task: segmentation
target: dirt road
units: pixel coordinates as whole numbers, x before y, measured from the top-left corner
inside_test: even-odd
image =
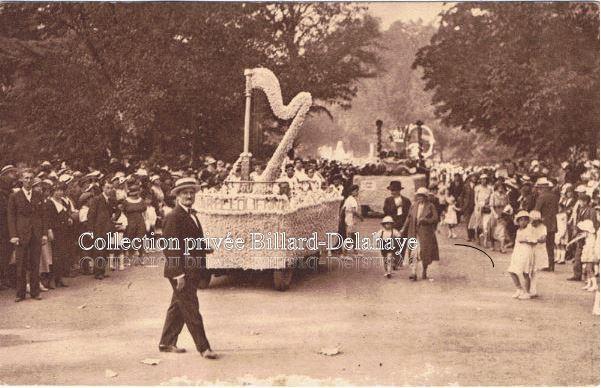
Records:
[[[182,384],[213,383],[312,384],[480,385],[599,385],[599,318],[591,315],[593,294],[579,290],[582,285],[567,282],[569,268],[561,265],[555,274],[541,274],[539,282],[540,300],[518,301],[510,298],[514,288],[505,272],[510,255],[492,254],[495,264],[494,269],[487,257],[469,248],[459,247],[439,234],[442,261],[431,268],[432,281],[409,282],[406,267],[389,280],[382,276],[382,268],[375,265],[342,265],[333,261],[316,272],[305,272],[295,278],[289,292],[278,292],[271,289],[270,276],[263,274],[227,276],[215,279],[211,289],[198,292],[209,340],[222,359],[215,361],[202,359],[194,350],[192,339],[185,328],[178,345],[190,350],[184,354],[159,353],[157,347],[171,290],[159,267],[133,267],[101,281],[82,276],[70,280],[71,288],[44,293],[44,301],[27,300],[15,305],[13,292],[0,291],[0,382],[11,384]],[[332,357],[317,353],[323,347],[339,347],[341,353]],[[361,227],[364,232],[377,229],[377,220],[367,220]],[[159,365],[151,366],[140,363],[145,358],[161,359]],[[118,374],[107,378],[106,369]]]

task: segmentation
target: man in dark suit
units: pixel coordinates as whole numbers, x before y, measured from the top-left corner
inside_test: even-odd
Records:
[[[393,218],[394,222],[393,227],[400,231],[403,227],[411,206],[411,201],[406,197],[401,195],[401,191],[403,188],[401,182],[395,180],[390,182],[388,188],[392,194],[385,199],[383,209],[385,216],[389,216]],[[399,255],[395,257],[394,268],[398,268],[401,260],[404,256],[403,250]],[[406,235],[400,237],[407,237]]]
[[[539,193],[535,203],[535,209],[541,212],[542,220],[547,230],[546,239],[546,248],[548,256],[548,267],[542,270],[553,272],[555,263],[554,259],[555,241],[555,234],[557,231],[557,222],[556,218],[558,211],[559,197],[551,190],[552,184],[544,177],[537,179],[535,186],[536,189]]]
[[[463,216],[466,221],[466,224],[468,241],[473,241],[476,237],[476,229],[469,229],[469,220],[475,208],[475,193],[474,189],[476,184],[477,178],[477,174],[471,174],[468,178],[465,184],[464,189],[460,198],[459,204],[461,207],[461,211]]]
[[[10,285],[15,289],[14,269],[11,277],[9,273],[10,259],[13,251],[13,247],[11,243],[8,228],[8,220],[7,215],[8,201],[13,185],[17,179],[16,168],[11,165],[6,165],[0,171],[0,290],[8,289]]]
[[[26,296],[26,272],[30,271],[30,294],[33,299],[40,300],[39,273],[41,246],[47,243],[47,227],[45,223],[42,195],[32,191],[34,175],[30,170],[26,170],[21,173],[22,189],[10,194],[8,201],[7,216],[10,241],[15,248],[15,257],[17,269],[16,279],[17,283],[16,303],[24,300]]]
[[[198,246],[186,253],[186,238],[196,239],[204,237],[201,224],[192,207],[196,193],[200,187],[195,178],[182,178],[177,181],[171,193],[176,196],[176,204],[173,210],[166,216],[163,231],[163,237],[169,240],[173,238],[177,239],[179,247],[172,246],[164,250],[165,260],[164,276],[168,279],[174,292],[168,309],[159,346],[159,351],[179,353],[186,351],[176,346],[178,337],[184,324],[189,328],[197,349],[204,358],[213,359],[218,357],[211,349],[205,334],[203,322],[199,309],[197,290],[201,277],[206,270],[205,255],[208,251],[204,245]]]
[[[108,178],[103,183],[101,193],[92,199],[89,208],[87,218],[87,228],[94,234],[94,238],[98,238],[107,239],[107,234],[115,231],[115,226],[113,220],[113,216],[116,209],[113,191],[113,186]],[[108,276],[105,272],[105,267],[108,260],[108,252],[101,250],[94,250],[95,255],[92,257],[93,261],[93,272],[96,279],[101,280]]]

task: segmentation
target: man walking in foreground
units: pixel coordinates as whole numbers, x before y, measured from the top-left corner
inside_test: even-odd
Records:
[[[178,337],[184,324],[187,326],[198,350],[204,358],[213,359],[218,357],[211,349],[205,334],[202,317],[199,311],[199,304],[197,294],[198,285],[203,271],[206,271],[205,254],[209,251],[201,247],[197,247],[185,255],[186,244],[184,240],[190,238],[204,237],[200,222],[192,208],[196,193],[200,187],[195,178],[182,178],[177,181],[171,193],[177,197],[176,207],[166,217],[162,236],[168,240],[174,238],[178,240],[180,249],[165,249],[164,253],[166,258],[165,263],[164,275],[169,281],[173,289],[173,296],[166,317],[161,340],[159,346],[160,351],[165,352],[184,353],[185,349],[176,347]]]

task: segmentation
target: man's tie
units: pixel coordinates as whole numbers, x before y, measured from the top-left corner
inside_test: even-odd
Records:
[[[191,216],[197,227],[199,227],[200,223],[196,216],[196,210],[195,210],[191,208],[189,209],[188,210],[188,214]]]

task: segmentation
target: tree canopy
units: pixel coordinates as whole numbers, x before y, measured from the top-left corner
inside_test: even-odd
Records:
[[[599,4],[570,2],[548,3],[524,3],[471,2],[457,4],[442,14],[440,26],[428,45],[419,50],[413,66],[422,68],[426,91],[431,91],[436,116],[446,125],[490,135],[504,144],[513,145],[522,153],[560,157],[570,146],[597,148],[599,140]]]
[[[0,3],[0,129],[2,157],[6,160],[25,160],[29,154],[31,158],[60,158],[87,163],[105,158],[110,154],[117,156],[128,155],[169,159],[182,154],[189,155],[211,151],[231,159],[241,152],[244,97],[244,68],[263,66],[270,68],[279,76],[285,101],[301,90],[311,91],[316,101],[349,106],[357,91],[356,81],[376,74],[379,64],[373,45],[379,33],[378,22],[369,16],[363,7],[350,4],[326,3],[169,3]]]

